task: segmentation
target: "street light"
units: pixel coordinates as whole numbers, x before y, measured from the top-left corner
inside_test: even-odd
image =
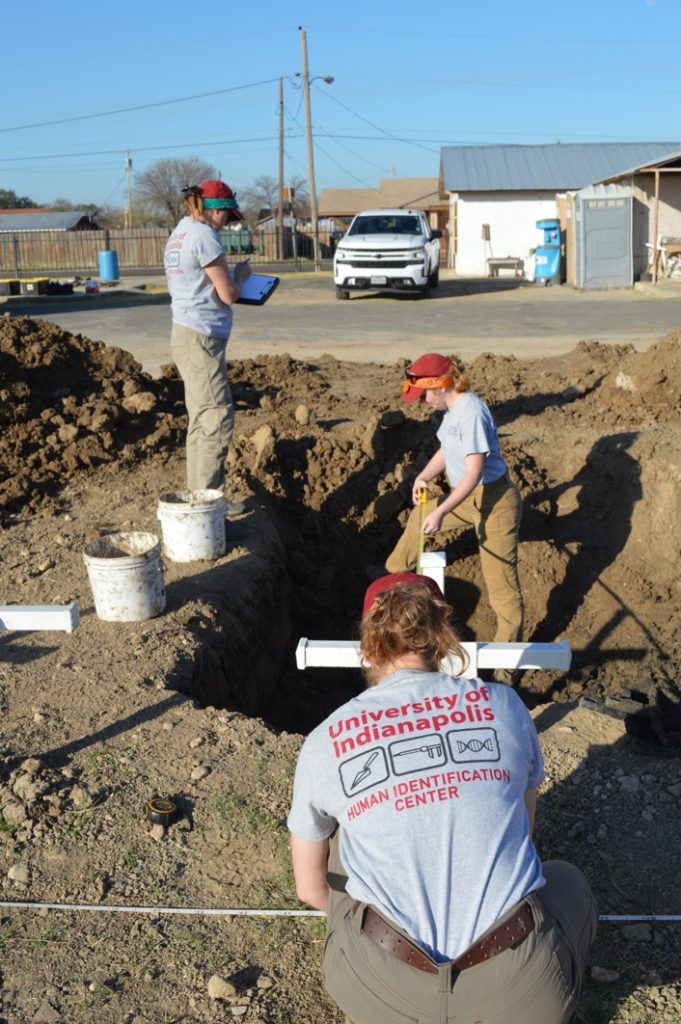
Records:
[[[308,176],[310,199],[310,210],[313,234],[314,270],[321,270],[321,262],[317,202],[314,169],[314,160],[310,100],[310,84],[311,80],[309,74],[306,35],[304,29],[299,26],[303,69],[302,74],[302,80],[305,102],[307,150]],[[315,76],[330,85],[334,80],[333,76]]]

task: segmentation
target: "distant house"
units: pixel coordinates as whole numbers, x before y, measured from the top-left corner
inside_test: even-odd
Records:
[[[440,196],[438,178],[389,178],[380,180],[378,188],[356,189],[324,189],[321,193],[319,203],[319,216],[340,220],[347,226],[352,218],[359,212],[366,209],[379,209],[408,208],[424,210],[428,215],[431,226],[443,231],[443,252],[447,247],[446,237],[448,228],[449,212],[447,199]]]
[[[565,203],[560,201],[568,192],[575,192],[595,183],[621,181],[648,173],[648,186],[639,180],[639,195],[650,197],[650,167],[681,160],[680,144],[676,142],[652,142],[648,143],[613,143],[442,147],[441,156],[439,190],[447,199],[451,230],[446,264],[462,276],[486,276],[488,257],[515,257],[525,259],[539,242],[536,220],[565,217]],[[667,187],[664,198],[670,200],[661,219],[666,223],[677,223],[671,209],[679,210],[680,183],[675,179]],[[634,231],[635,265],[640,270],[645,255],[643,215],[639,209],[639,229]]]
[[[9,211],[0,211],[0,232],[53,231],[80,231],[99,230],[98,226],[90,214],[84,211],[53,211],[42,209],[31,209],[24,211],[13,210]]]

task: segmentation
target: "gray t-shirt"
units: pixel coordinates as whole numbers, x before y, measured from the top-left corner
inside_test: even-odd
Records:
[[[225,253],[216,230],[207,225],[188,216],[180,221],[167,242],[164,255],[165,270],[172,302],[172,314],[173,322],[190,328],[202,334],[227,339],[230,334],[232,323],[232,308],[221,301],[203,268]]]
[[[311,842],[328,838],[339,824],[341,860],[348,876],[347,891],[357,900],[371,904],[400,926],[437,961],[456,958],[509,908],[544,883],[541,865],[529,832],[524,792],[538,786],[544,777],[542,756],[533,722],[517,694],[507,686],[402,669],[339,708],[306,738],[298,761],[288,827],[296,835]]]
[[[464,392],[459,399],[445,414],[437,434],[444,455],[446,472],[451,487],[455,487],[465,474],[465,456],[472,454],[485,454],[481,483],[485,484],[493,482],[506,474],[507,466],[500,453],[498,437],[495,424],[487,404],[472,392]]]

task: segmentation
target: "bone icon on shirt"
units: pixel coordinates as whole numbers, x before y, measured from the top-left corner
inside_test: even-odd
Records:
[[[429,734],[418,738],[412,738],[402,741],[395,742],[390,745],[390,755],[394,774],[399,775],[407,774],[442,765],[448,760],[442,739],[435,734]]]

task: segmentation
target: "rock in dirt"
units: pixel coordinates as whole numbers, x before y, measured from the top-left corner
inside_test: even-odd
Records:
[[[22,824],[28,817],[26,809],[23,804],[18,801],[11,800],[3,806],[2,813],[4,819],[7,824],[11,826],[17,826]]]
[[[653,932],[651,926],[646,923],[636,923],[638,924],[627,925],[621,928],[622,937],[627,941],[648,943],[653,941]]]
[[[255,449],[255,458],[252,469],[255,473],[265,462],[272,453],[274,449],[275,439],[275,434],[270,424],[264,424],[256,430],[251,439],[251,442]]]
[[[30,870],[28,865],[21,862],[17,862],[10,867],[7,873],[7,877],[12,881],[20,885],[27,885],[30,880]]]
[[[616,970],[611,969],[597,965],[594,965],[591,970],[590,975],[594,981],[605,984],[610,984],[618,981],[620,976]]]
[[[235,986],[219,975],[215,974],[209,979],[207,989],[209,998],[213,1000],[227,1000],[236,995],[237,991]]]
[[[32,1024],[57,1024],[63,1019],[61,1014],[48,999],[44,999],[35,1015],[32,1019]]]

